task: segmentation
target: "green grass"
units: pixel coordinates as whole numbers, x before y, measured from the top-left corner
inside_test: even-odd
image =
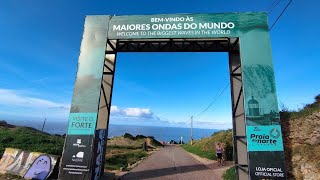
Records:
[[[235,167],[232,167],[228,169],[223,175],[223,180],[236,180],[236,178]]]
[[[320,110],[320,94],[316,96],[315,95],[314,102],[310,104],[307,104],[302,108],[297,111],[293,111],[288,109],[289,108],[283,107],[282,108],[282,109],[280,113],[281,117],[281,120],[288,120],[288,119],[292,120],[301,118],[306,117],[314,113],[315,112],[319,112]]]
[[[228,160],[232,160],[233,156],[232,139],[232,130],[223,130],[213,134],[211,137],[204,138],[200,140],[194,141],[193,145],[189,144],[185,144],[181,147],[188,151],[201,157],[213,160],[217,160],[215,147],[217,142],[221,142],[226,144],[225,151],[226,159]]]
[[[130,166],[141,160],[144,157],[148,156],[148,153],[142,150],[142,144],[146,141],[146,137],[142,135],[139,135],[135,137],[127,133],[125,135],[126,137],[123,136],[119,137],[115,137],[109,140],[108,142],[105,168],[109,170],[121,170],[123,171],[130,170]],[[150,145],[156,147],[162,146],[162,144],[156,140],[152,138],[148,140],[150,140]],[[130,139],[132,141],[127,141]]]
[[[291,117],[292,119],[296,119],[309,116],[310,115],[314,113],[315,112],[316,112],[320,111],[320,106],[316,106],[318,107],[313,107],[305,108],[297,112],[291,112]]]
[[[54,155],[58,155],[61,156],[63,148],[64,142],[64,138],[43,133],[30,128],[22,127],[18,127],[13,129],[5,128],[0,128],[0,156],[1,158],[4,152],[7,147],[20,149],[33,152],[39,152],[46,153]]]
[[[131,165],[137,162],[142,158],[147,156],[148,154],[145,152],[141,150],[133,150],[135,151],[130,150],[132,151],[119,153],[109,156],[107,154],[105,168],[109,170],[120,170],[120,169],[124,170],[128,170],[128,165]]]
[[[185,144],[181,146],[183,147],[181,148],[183,148],[189,152],[190,152],[199,156],[205,158],[213,160],[217,159],[216,154],[212,149],[212,151],[208,151],[204,150],[201,148],[197,146],[193,146],[189,144]]]
[[[136,146],[122,145],[108,145],[107,147],[110,149],[130,149],[134,150],[138,149],[142,149],[142,146]]]

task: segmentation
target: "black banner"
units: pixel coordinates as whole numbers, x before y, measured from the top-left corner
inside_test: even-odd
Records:
[[[284,163],[284,156],[283,151],[273,151],[275,152],[267,151],[263,152],[259,151],[261,152],[249,152],[250,162],[250,174],[251,180],[284,180],[286,179],[286,175]]]
[[[90,179],[91,175],[91,162],[93,154],[92,151],[92,147],[94,139],[94,135],[68,135],[65,144],[65,149],[63,153],[63,158],[62,162],[60,166],[60,172],[59,177],[60,179],[69,180]]]

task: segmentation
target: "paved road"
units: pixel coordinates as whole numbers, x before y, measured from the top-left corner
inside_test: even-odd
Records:
[[[144,179],[161,180],[207,180],[222,179],[216,176],[213,169],[211,169],[194,158],[186,152],[179,146],[170,146],[170,145],[154,153],[125,175],[120,179],[125,180],[140,180]]]

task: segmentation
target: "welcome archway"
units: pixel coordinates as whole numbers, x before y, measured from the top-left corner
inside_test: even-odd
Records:
[[[229,62],[232,104],[234,157],[237,179],[286,179],[284,164],[284,155],[281,128],[275,86],[275,81],[271,53],[271,48],[267,20],[267,14],[263,12],[257,13],[231,13],[209,14],[177,14],[118,16],[103,15],[86,17],[77,73],[69,118],[68,129],[61,161],[59,179],[97,179],[103,175],[106,147],[106,134],[108,130],[114,75],[116,68],[116,57],[118,52],[229,52]]]

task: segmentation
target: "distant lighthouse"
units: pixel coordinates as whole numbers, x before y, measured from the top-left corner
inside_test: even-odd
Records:
[[[257,100],[256,101],[252,95],[252,100],[251,98],[248,102],[249,116],[260,116],[259,109],[259,102]]]

